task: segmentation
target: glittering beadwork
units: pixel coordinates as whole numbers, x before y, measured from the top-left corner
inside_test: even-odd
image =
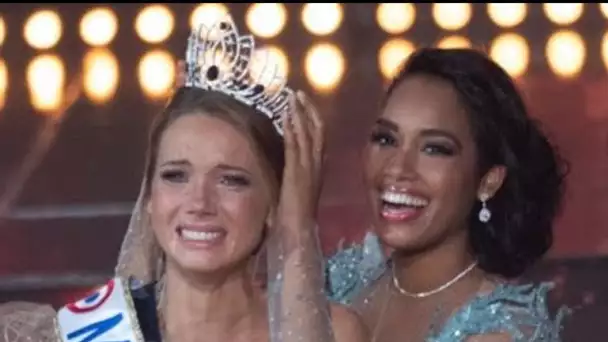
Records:
[[[561,321],[568,310],[564,308],[560,309],[556,317],[552,319],[547,306],[547,295],[552,286],[549,282],[538,285],[530,284],[519,285],[511,284],[500,284],[489,294],[478,296],[460,309],[444,324],[435,328],[430,332],[426,342],[464,342],[469,336],[492,333],[504,333],[510,335],[513,342],[560,342]],[[342,250],[328,259],[326,272],[328,277],[327,292],[331,300],[347,305],[352,304],[352,300],[367,286],[381,277],[388,268],[386,262],[378,258],[380,248],[371,243],[372,239],[368,237],[366,243]]]
[[[326,267],[327,291],[330,300],[347,305],[351,303],[352,296],[381,276],[386,268],[385,258],[376,236],[372,234],[368,234],[365,238],[363,245],[356,245],[350,248],[341,250],[332,257],[327,260]]]

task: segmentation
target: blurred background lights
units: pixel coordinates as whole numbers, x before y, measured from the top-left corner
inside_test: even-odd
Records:
[[[608,32],[606,32],[603,36],[602,42],[601,45],[601,53],[604,64],[607,70],[608,68]]]
[[[382,75],[387,79],[391,79],[395,76],[403,62],[404,62],[415,49],[415,45],[409,41],[399,38],[394,38],[384,43],[379,51],[378,56],[379,69],[380,69]]]
[[[577,76],[580,72],[584,64],[586,53],[585,45],[583,40],[579,34],[572,31],[564,30],[552,34],[547,43],[545,53],[550,69],[558,76],[566,78]]]
[[[0,17],[0,46],[2,46],[5,40],[6,36],[6,25],[3,17],[1,15]]]
[[[321,36],[328,35],[336,31],[342,23],[343,17],[343,12],[342,5],[338,3],[306,3],[302,10],[302,17],[301,17],[304,27],[312,34]]]
[[[608,18],[608,3],[600,3],[599,5],[600,11],[607,20]]]
[[[98,48],[88,51],[84,58],[84,87],[85,95],[92,101],[98,104],[102,104],[110,100],[115,94],[118,86],[119,72],[118,62],[115,56],[109,50]]]
[[[530,58],[530,50],[527,42],[522,36],[512,33],[507,33],[499,36],[491,42],[490,55],[493,60],[498,64],[512,77],[520,77],[525,73],[528,67]]]
[[[62,24],[61,19],[56,12],[49,10],[42,10],[34,13],[27,19],[24,28],[24,38],[30,46],[36,49],[49,49],[55,46],[60,40],[62,33]]]
[[[108,44],[113,40],[117,33],[118,29],[118,19],[112,10],[108,8],[97,8],[88,11],[83,17],[80,23],[80,35],[84,42],[92,46],[103,46]]]
[[[202,35],[206,35],[209,39],[214,39],[219,33],[217,26],[218,20],[223,19],[230,12],[227,6],[221,3],[205,3],[196,7],[190,17],[190,24],[192,28],[199,28],[200,24],[205,26],[201,33]],[[208,31],[213,28],[216,28],[212,31]]]
[[[416,15],[415,6],[413,3],[380,3],[377,8],[376,17],[378,24],[384,31],[390,34],[400,34],[410,29],[414,24]]]
[[[8,71],[4,60],[0,58],[0,109],[1,111],[4,107],[6,100],[6,95],[8,87]]]
[[[556,24],[563,25],[567,25],[571,24],[575,22],[581,17],[583,10],[583,3],[543,3],[543,10],[545,14],[549,20]]]
[[[246,22],[249,29],[252,33],[260,37],[267,38],[271,38],[276,36],[284,29],[287,18],[287,11],[284,4],[279,3],[256,3],[250,6],[246,14]]]
[[[154,100],[165,99],[170,93],[174,86],[176,67],[175,62],[171,54],[164,50],[152,50],[145,54],[140,61],[138,68],[138,75],[139,83],[143,91],[149,98]]]
[[[432,7],[432,16],[439,27],[446,30],[459,30],[468,24],[472,15],[471,3],[434,3]]]
[[[43,113],[51,112],[59,108],[62,104],[65,80],[65,68],[63,63],[60,58],[54,55],[45,55],[36,56],[29,64],[26,73],[26,78],[29,90],[30,98],[33,107],[37,110]]]
[[[323,92],[327,92],[334,89],[341,82],[345,68],[345,59],[340,49],[333,44],[325,43],[320,43],[308,50],[305,59],[305,72],[312,86],[317,90]]]
[[[471,42],[465,37],[457,35],[450,35],[452,36],[447,36],[443,38],[438,42],[437,46],[442,49],[470,48],[471,46]]]
[[[487,3],[487,11],[489,16],[494,23],[499,26],[505,28],[511,28],[517,26],[523,22],[527,15],[527,4],[523,3]]]
[[[148,43],[160,43],[166,40],[171,34],[174,28],[174,17],[171,11],[165,5],[150,5],[143,9],[137,16],[135,20],[135,29],[139,37],[144,41]]]

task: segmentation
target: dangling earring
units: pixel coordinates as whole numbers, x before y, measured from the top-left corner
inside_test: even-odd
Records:
[[[490,219],[492,214],[490,210],[487,207],[487,195],[483,195],[481,199],[480,199],[482,203],[482,208],[479,212],[478,217],[480,222],[487,223]]]

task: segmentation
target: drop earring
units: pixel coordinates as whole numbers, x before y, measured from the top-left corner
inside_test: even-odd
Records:
[[[478,215],[479,221],[486,223],[490,220],[491,216],[491,211],[488,209],[487,204],[487,195],[483,195],[481,199],[480,199],[482,203],[482,207]]]

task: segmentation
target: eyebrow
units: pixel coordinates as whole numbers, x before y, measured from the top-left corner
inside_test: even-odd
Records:
[[[462,144],[458,138],[452,133],[448,131],[440,129],[436,129],[426,129],[422,130],[421,135],[424,137],[439,137],[448,139],[452,141],[456,144],[459,149],[462,149]],[[394,122],[384,118],[380,118],[376,120],[376,125],[380,126],[386,129],[396,132],[400,132],[399,126]]]
[[[452,133],[445,130],[437,129],[424,129],[421,134],[422,136],[427,137],[439,137],[446,138],[452,141],[456,144],[459,149],[462,149],[462,144],[458,138]]]
[[[238,171],[250,174],[250,171],[242,167],[232,165],[224,164],[218,164],[218,165],[214,167],[214,168],[222,170],[231,171]],[[188,160],[184,159],[181,159],[177,160],[170,160],[161,164],[161,166],[190,166],[191,164]]]

